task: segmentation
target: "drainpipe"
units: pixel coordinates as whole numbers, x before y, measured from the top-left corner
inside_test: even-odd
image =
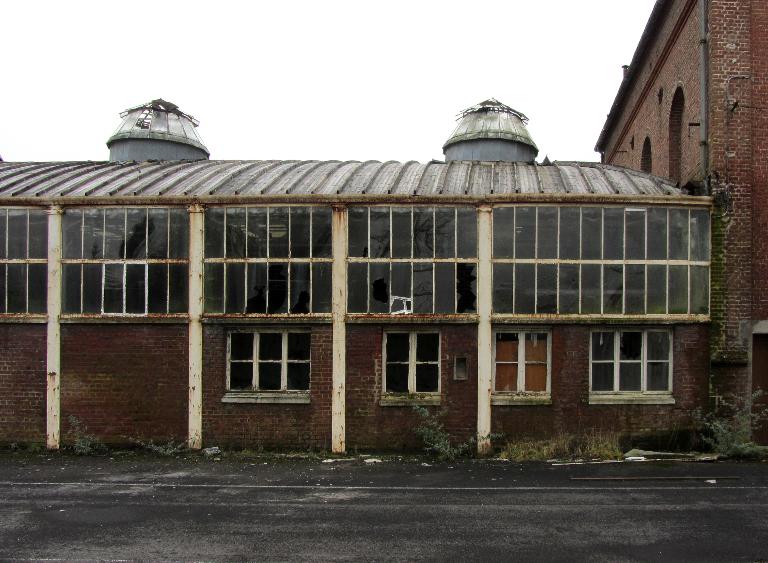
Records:
[[[704,195],[711,195],[710,176],[709,131],[709,46],[708,33],[709,23],[708,18],[709,0],[699,0],[700,36],[699,40],[700,60],[699,64],[701,109],[700,122],[700,142],[702,174],[704,185]]]

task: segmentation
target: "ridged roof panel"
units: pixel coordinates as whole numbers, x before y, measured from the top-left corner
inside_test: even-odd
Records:
[[[671,196],[683,194],[669,180],[624,168],[594,163],[556,162],[550,165],[495,162],[433,162],[422,164],[416,162],[298,161],[235,161],[89,162],[0,163],[0,198],[6,199],[35,197],[43,199],[85,197],[158,197],[185,196],[201,198],[229,196],[306,195],[329,196],[359,195],[447,196],[468,195],[480,198],[491,195],[518,194],[590,194],[641,196]]]

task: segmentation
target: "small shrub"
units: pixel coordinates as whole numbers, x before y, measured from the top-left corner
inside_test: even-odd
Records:
[[[768,447],[758,445],[751,441],[752,434],[764,420],[768,420],[768,407],[753,409],[754,403],[764,395],[763,390],[757,390],[747,399],[733,395],[722,398],[716,411],[705,413],[700,408],[693,411],[693,419],[699,428],[702,440],[713,452],[730,457],[741,458],[756,458],[768,456]]]
[[[451,461],[464,456],[470,456],[475,453],[477,441],[476,437],[471,437],[466,441],[454,445],[449,434],[437,415],[432,415],[426,408],[419,406],[413,406],[414,410],[422,420],[415,430],[418,436],[422,439],[425,451],[443,461]],[[501,438],[501,434],[492,434],[487,437],[492,440]]]
[[[72,450],[78,455],[97,455],[106,453],[108,449],[100,440],[93,435],[87,433],[87,429],[77,417],[69,415],[68,419],[70,426],[70,433],[73,438]]]
[[[187,451],[187,445],[183,442],[175,442],[171,439],[166,443],[159,443],[155,444],[152,440],[145,442],[139,439],[131,439],[132,442],[140,447],[153,453],[165,457],[171,457]]]
[[[615,432],[596,430],[581,434],[566,434],[562,433],[548,439],[522,439],[508,442],[501,454],[502,458],[517,461],[545,461],[553,459],[617,459],[621,457],[620,436]]]

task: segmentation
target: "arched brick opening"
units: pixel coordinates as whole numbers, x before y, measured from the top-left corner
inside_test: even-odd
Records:
[[[642,171],[648,173],[652,173],[652,155],[651,142],[649,137],[646,137],[642,149],[640,167]]]
[[[679,183],[681,179],[682,128],[684,108],[685,104],[685,97],[682,88],[678,87],[674,95],[671,106],[669,120],[669,176],[675,181]]]

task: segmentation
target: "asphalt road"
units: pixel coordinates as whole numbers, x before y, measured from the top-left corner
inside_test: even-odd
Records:
[[[768,464],[640,463],[559,466],[486,461],[422,465],[420,461],[387,460],[382,463],[305,461],[172,459],[135,456],[94,458],[0,453],[0,558],[7,560],[41,559],[246,560],[365,560],[678,561],[768,561]]]

